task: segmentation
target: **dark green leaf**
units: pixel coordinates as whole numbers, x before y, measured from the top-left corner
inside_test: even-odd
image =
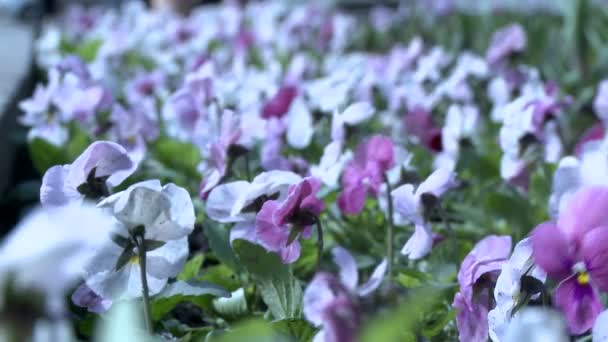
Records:
[[[221,287],[211,283],[191,280],[189,281],[178,281],[169,285],[160,293],[153,298],[151,308],[153,320],[157,320],[161,318],[175,307],[179,303],[187,301],[199,306],[205,305],[208,296],[223,297],[229,297],[230,293]]]
[[[226,226],[210,221],[208,221],[203,224],[203,228],[205,235],[209,241],[209,245],[217,259],[230,267],[235,271],[239,269],[237,260],[230,244],[230,234],[229,230]]]
[[[147,252],[152,251],[161,247],[165,245],[167,243],[163,241],[149,240],[145,240],[145,248]]]
[[[29,144],[29,150],[32,161],[37,170],[43,175],[47,170],[53,166],[58,165],[66,164],[70,162],[62,150],[58,147],[53,145],[47,141],[40,138],[34,138]]]
[[[122,248],[126,249],[130,246],[132,250],[131,242],[130,239],[129,239],[118,234],[111,234],[111,240],[116,243],[116,244]]]
[[[262,247],[243,240],[236,240],[233,244],[234,249],[241,263],[247,270],[254,279],[258,285],[264,301],[275,319],[299,318],[301,316],[302,300],[302,292],[301,287],[297,279],[293,276],[292,271],[289,266],[283,264],[277,254],[268,252]]]
[[[134,256],[133,249],[129,248],[125,248],[119,257],[116,264],[115,269],[115,270],[119,270],[129,262],[132,258]]]

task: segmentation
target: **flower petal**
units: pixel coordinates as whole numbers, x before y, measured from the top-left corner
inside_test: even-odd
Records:
[[[259,242],[256,236],[255,223],[254,221],[245,221],[243,222],[239,222],[234,225],[230,232],[230,243],[232,244],[235,239],[241,239],[249,241],[257,244]]]
[[[337,281],[332,274],[324,273],[317,273],[315,276],[306,288],[303,295],[303,312],[306,319],[317,327],[323,325],[323,320],[322,316],[325,309],[334,299],[335,295],[330,286],[331,283]]]
[[[411,184],[405,184],[393,190],[391,194],[395,208],[395,212],[399,214],[403,219],[408,220],[414,222],[421,222],[422,220],[418,212],[418,208],[419,204],[417,199],[414,193],[414,186]]]
[[[189,250],[187,236],[180,239],[167,241],[163,246],[148,252],[146,256],[147,268],[147,273],[156,278],[161,279],[175,277],[181,270],[188,256]]]
[[[402,255],[406,255],[412,260],[416,260],[422,258],[427,255],[430,251],[432,247],[433,243],[433,239],[430,224],[416,224],[414,233],[409,239],[404,246],[401,251]]]
[[[597,293],[589,284],[585,285],[579,285],[575,277],[563,282],[557,289],[555,295],[555,304],[565,315],[571,333],[578,335],[583,333],[592,328],[597,317],[604,308]]]
[[[600,226],[604,226],[608,225],[608,197],[608,187],[604,186],[597,186],[584,189],[576,193],[569,202],[567,207],[563,211],[559,217],[557,225],[565,234],[571,238],[580,239],[586,233],[591,230]]]
[[[334,263],[338,266],[339,273],[340,279],[345,286],[349,289],[353,291],[356,289],[358,282],[358,271],[356,262],[353,256],[343,247],[337,246],[332,249],[332,254]]]
[[[279,251],[286,246],[289,239],[289,227],[275,224],[274,218],[274,214],[280,204],[278,201],[270,200],[265,202],[256,217],[255,223],[256,229],[256,236],[263,247],[270,251],[278,252]]]
[[[42,180],[42,185],[40,189],[40,200],[42,205],[50,205],[57,206],[67,204],[70,200],[74,200],[81,196],[76,190],[66,186],[66,179],[69,173],[69,165],[55,166],[47,170]]]
[[[571,268],[573,264],[573,259],[569,252],[570,248],[566,237],[560,229],[552,223],[548,222],[538,225],[531,234],[534,262],[551,277],[557,280],[562,280],[569,276],[571,272]]]
[[[608,310],[605,310],[597,317],[593,327],[592,334],[592,341],[597,342],[604,342],[608,341]]]
[[[250,184],[245,181],[238,181],[220,185],[216,187],[210,192],[206,202],[205,210],[208,216],[212,219],[221,223],[236,222],[246,219],[237,215],[232,215],[233,206],[238,198],[243,195],[243,193],[247,192]],[[256,214],[252,214],[252,218]]]
[[[368,295],[375,291],[379,287],[383,280],[387,270],[388,264],[387,260],[383,258],[383,260],[374,270],[368,281],[360,286],[357,290],[358,295],[363,297]]]
[[[593,282],[601,291],[608,292],[608,226],[602,226],[591,231],[584,236],[581,242],[580,251],[590,274]]]
[[[443,193],[456,185],[455,173],[449,169],[445,168],[439,168],[432,173],[429,177],[419,185],[416,191],[416,195],[419,196],[424,193],[428,193],[432,194],[437,197],[440,197]]]
[[[341,115],[343,122],[349,125],[356,125],[365,121],[369,119],[374,113],[374,109],[369,102],[356,102],[347,107]]]

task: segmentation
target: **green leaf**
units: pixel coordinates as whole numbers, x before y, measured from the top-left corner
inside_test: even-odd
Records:
[[[189,301],[198,306],[203,306],[206,302],[208,296],[223,297],[229,297],[230,293],[221,287],[217,285],[208,282],[192,281],[178,281],[169,285],[160,293],[153,298],[151,305],[151,315],[153,320],[159,320],[181,302]]]
[[[424,289],[412,293],[406,301],[401,303],[397,308],[374,319],[364,327],[361,336],[360,341],[365,342],[374,342],[378,341],[389,342],[416,341],[410,337],[417,335],[415,329],[422,320],[425,313],[429,312],[433,308],[435,303],[441,298],[441,292],[434,290]]]
[[[68,143],[66,147],[65,154],[68,160],[72,161],[82,154],[83,151],[91,144],[91,140],[88,134],[84,130],[74,125],[70,129],[70,138]]]
[[[191,281],[177,281],[165,287],[162,292],[157,295],[155,299],[169,298],[179,296],[193,296],[212,295],[218,297],[230,297],[230,293],[220,286],[218,285],[207,282],[190,280]]]
[[[204,256],[202,254],[198,254],[186,262],[183,269],[177,277],[178,280],[188,280],[198,276],[201,267],[204,260]]]
[[[300,318],[302,306],[302,290],[298,280],[294,277],[290,267],[283,264],[277,254],[268,252],[262,247],[243,240],[236,240],[233,244],[234,249],[241,263],[247,270],[259,286],[263,301],[265,302],[274,318],[279,319]]]
[[[82,44],[78,45],[75,51],[75,53],[81,57],[84,61],[89,63],[94,61],[97,55],[99,49],[103,43],[103,40],[99,39],[88,41]]]
[[[66,157],[64,153],[60,148],[41,138],[34,138],[29,144],[29,150],[32,161],[36,169],[43,175],[47,170],[53,166],[58,165],[66,164],[70,162]]]
[[[134,257],[133,249],[131,248],[125,248],[119,257],[117,261],[115,266],[115,270],[119,270],[129,262],[130,262],[131,258]]]
[[[251,342],[266,342],[275,340],[276,334],[269,323],[265,321],[256,319],[239,324],[233,329],[224,333],[213,333],[209,335],[205,342],[209,341],[214,342],[240,342],[244,341]]]
[[[152,251],[161,247],[165,245],[166,243],[165,241],[149,240],[145,240],[144,245],[145,243],[145,249],[147,252]]]
[[[403,270],[397,277],[398,283],[406,288],[417,288],[421,286],[428,281],[429,277],[428,275],[422,272],[414,270]]]
[[[312,341],[313,338],[317,330],[306,321],[301,319],[289,319],[275,322],[274,321],[272,325],[275,330],[294,340],[292,341],[305,342]]]
[[[209,245],[217,259],[231,268],[236,271],[240,269],[237,260],[230,244],[230,233],[226,226],[214,222],[208,221],[203,224],[203,228],[205,235],[209,241]]]
[[[228,320],[232,320],[243,317],[249,313],[248,309],[247,302],[243,288],[241,288],[231,293],[231,298],[218,298],[213,300],[212,303],[213,309],[220,315],[224,318]]]
[[[294,272],[298,275],[304,278],[304,275],[308,275],[313,273],[316,266],[318,253],[317,252],[317,245],[315,239],[303,239],[300,241],[301,247],[301,251],[300,256],[294,265]]]
[[[160,138],[153,144],[152,149],[157,160],[159,160],[164,165],[195,179],[199,179],[200,176],[196,168],[202,159],[198,148],[192,144],[168,138]]]

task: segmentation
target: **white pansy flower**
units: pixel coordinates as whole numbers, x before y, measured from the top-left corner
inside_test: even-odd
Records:
[[[514,308],[520,299],[521,291],[521,278],[525,275],[533,277],[542,282],[546,281],[546,274],[538,267],[532,263],[532,248],[530,239],[526,238],[518,243],[515,247],[510,259],[503,266],[495,287],[494,294],[496,302],[496,307],[488,313],[488,317],[490,338],[495,342],[504,341],[504,336],[512,316],[517,317],[519,313],[512,314]]]
[[[565,322],[560,314],[550,309],[538,308],[524,308],[512,321],[507,328],[505,336],[504,342],[519,342],[524,341],[547,342],[566,342],[570,341]]]
[[[159,180],[151,180],[134,184],[124,191],[115,194],[102,201],[98,206],[110,208],[117,221],[117,233],[121,235],[127,235],[141,225],[145,228],[144,238],[159,241],[165,241],[183,238],[193,231],[195,219],[194,208],[190,196],[186,190],[173,184],[162,186]]]
[[[114,221],[111,216],[91,204],[69,204],[65,206],[36,209],[23,220],[4,240],[0,246],[0,288],[4,288],[7,281],[12,281],[20,289],[38,291],[45,296],[47,312],[52,315],[63,313],[66,292],[76,284],[89,265],[97,250],[109,242],[108,233]],[[0,308],[5,304],[0,294]]]

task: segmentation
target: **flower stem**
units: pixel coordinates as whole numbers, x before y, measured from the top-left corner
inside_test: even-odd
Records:
[[[138,237],[138,256],[140,268],[140,274],[142,285],[142,290],[143,310],[146,328],[149,334],[153,334],[153,327],[151,317],[150,303],[149,294],[149,290],[147,281],[146,262],[146,250],[145,241],[143,237]]]
[[[320,269],[321,260],[322,256],[324,242],[323,239],[323,228],[321,222],[321,220],[317,217],[315,218],[317,230],[317,249],[318,247],[317,256],[316,271],[318,272]]]
[[[388,212],[387,229],[386,244],[388,264],[387,271],[389,281],[392,278],[392,274],[394,255],[394,235],[393,216],[394,218],[393,209],[393,203],[391,195],[392,190],[390,183],[386,174],[384,174],[384,181],[386,185],[387,196]]]
[[[250,161],[249,152],[248,152],[244,155],[245,161],[245,165],[246,177],[248,182],[251,182],[251,176],[250,165]]]

